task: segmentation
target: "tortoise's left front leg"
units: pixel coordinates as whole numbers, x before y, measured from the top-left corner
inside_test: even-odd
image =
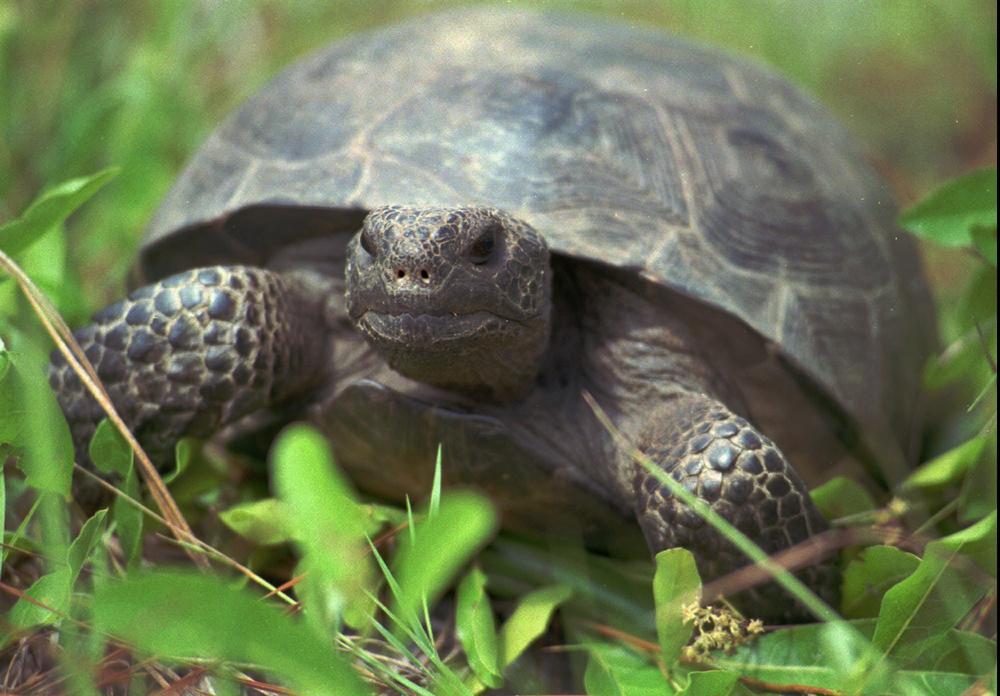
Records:
[[[288,275],[249,266],[218,266],[189,270],[132,292],[127,298],[97,313],[92,324],[75,332],[75,336],[103,382],[114,405],[152,459],[160,468],[172,465],[176,441],[187,436],[205,437],[249,414],[305,392],[321,381],[330,362],[328,338],[321,309],[323,298]],[[49,378],[69,423],[79,462],[88,463],[87,446],[104,412],[59,353],[54,354]]]
[[[777,447],[755,427],[714,398],[699,393],[682,393],[666,403],[650,417],[639,448],[670,477],[704,502],[768,553],[780,552],[829,527],[813,503],[805,485]],[[672,494],[661,481],[640,465],[636,465],[634,476],[634,499],[637,517],[652,550],[685,546],[694,553],[704,580],[710,580],[751,563],[747,558],[690,508]],[[806,619],[805,609],[772,583],[740,594],[736,602],[751,615],[777,621]],[[799,570],[796,575],[828,602],[836,602],[839,591],[839,571],[832,562],[824,562]]]

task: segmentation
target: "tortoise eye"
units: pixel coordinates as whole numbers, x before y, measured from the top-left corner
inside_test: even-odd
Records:
[[[482,265],[489,261],[496,246],[496,236],[497,232],[495,227],[491,226],[482,232],[469,249],[468,254],[473,264]]]
[[[372,257],[376,256],[377,252],[374,242],[371,237],[371,233],[369,228],[366,227],[362,229],[360,240],[360,245],[362,249]]]

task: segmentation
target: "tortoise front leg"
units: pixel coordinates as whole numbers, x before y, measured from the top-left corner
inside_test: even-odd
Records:
[[[318,300],[284,276],[257,267],[214,267],[191,270],[139,289],[96,314],[92,324],[74,333],[121,415],[158,467],[172,464],[174,444],[183,436],[205,436],[263,407],[300,392],[319,379],[326,363],[327,343]],[[50,368],[50,379],[71,428],[78,461],[86,462],[88,443],[103,412],[58,352]]]
[[[687,393],[675,398],[654,415],[640,443],[640,449],[673,478],[770,554],[779,552],[829,527],[797,474],[773,442],[717,400],[702,394]],[[693,551],[704,580],[715,578],[749,564],[749,560],[643,467],[636,465],[634,484],[637,517],[652,550],[683,547]],[[804,609],[772,583],[746,592],[735,599],[750,615],[773,620],[801,620],[807,616]],[[796,575],[828,602],[836,602],[839,591],[839,574],[836,566],[829,562],[801,569]]]

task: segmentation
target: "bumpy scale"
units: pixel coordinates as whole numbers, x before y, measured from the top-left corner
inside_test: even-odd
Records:
[[[324,346],[301,329],[301,323],[314,320],[316,301],[297,290],[285,277],[267,270],[244,267],[211,267],[184,272],[133,292],[126,298],[95,314],[93,323],[74,334],[121,414],[157,464],[166,465],[172,461],[174,444],[184,436],[205,437],[227,424],[300,391],[323,376]],[[69,423],[79,458],[85,462],[88,442],[103,413],[60,354],[55,353],[49,379],[59,398]]]

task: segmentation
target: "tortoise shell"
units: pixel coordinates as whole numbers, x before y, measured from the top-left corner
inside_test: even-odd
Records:
[[[786,81],[747,61],[652,30],[590,17],[493,8],[464,10],[423,17],[342,40],[288,68],[223,123],[196,153],[146,231],[138,271],[146,282],[203,262],[257,263],[291,240],[336,229],[356,230],[367,209],[389,204],[499,206],[543,232],[553,252],[622,267],[730,313],[756,330],[856,423],[880,456],[901,460],[914,415],[920,367],[934,345],[931,304],[914,242],[896,228],[893,198],[845,131],[821,108]]]

